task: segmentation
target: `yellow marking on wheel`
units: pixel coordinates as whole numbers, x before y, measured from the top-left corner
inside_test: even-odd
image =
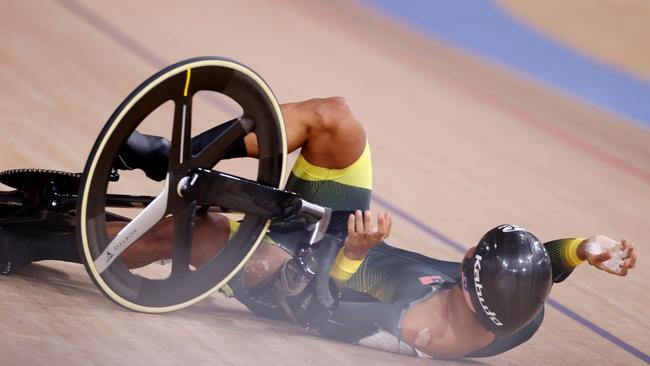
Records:
[[[191,69],[187,69],[186,81],[184,91],[184,96],[186,97],[188,93],[189,84],[190,84],[191,73]]]

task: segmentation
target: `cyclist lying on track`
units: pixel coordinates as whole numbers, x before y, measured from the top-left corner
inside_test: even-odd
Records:
[[[374,216],[369,210],[372,186],[370,149],[363,128],[343,98],[326,98],[282,105],[290,151],[301,148],[301,153],[293,168],[286,189],[313,203],[332,208],[333,216],[327,233],[344,237],[344,244],[331,270],[331,280],[339,299],[335,309],[323,309],[314,298],[314,286],[310,283],[297,293],[278,295],[280,281],[289,281],[298,266],[292,266],[301,228],[290,223],[274,222],[262,243],[241,271],[224,288],[256,314],[277,319],[292,319],[317,335],[395,352],[448,358],[488,356],[504,352],[526,341],[537,331],[543,319],[543,305],[553,283],[562,282],[583,261],[601,270],[623,276],[635,266],[636,256],[633,245],[624,240],[617,244],[623,249],[622,261],[615,271],[604,265],[611,257],[608,250],[614,241],[606,237],[560,239],[541,244],[532,234],[514,225],[503,225],[489,231],[476,246],[468,250],[461,263],[441,261],[389,246],[382,241],[391,233],[391,217],[386,213]],[[73,228],[61,220],[51,218],[19,228],[0,228],[0,270],[4,274],[12,273],[34,261],[52,259],[80,262]],[[167,169],[169,141],[135,132],[122,150],[116,166],[121,169],[142,169],[151,179],[164,180]],[[237,223],[220,214],[211,212],[196,217],[191,264],[198,266],[212,258],[225,244]],[[131,269],[172,257],[171,233],[173,221],[166,219],[119,257]],[[257,157],[257,139],[251,132],[229,151],[227,158]],[[232,121],[216,127],[192,140],[192,149],[203,147]],[[109,234],[116,234],[126,223],[109,221]]]

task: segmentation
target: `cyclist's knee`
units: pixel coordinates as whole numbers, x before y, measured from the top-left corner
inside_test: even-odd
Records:
[[[314,104],[314,112],[317,117],[316,120],[318,124],[317,128],[322,132],[332,132],[339,128],[344,123],[349,123],[354,120],[353,114],[349,102],[344,97],[330,97],[316,100]]]

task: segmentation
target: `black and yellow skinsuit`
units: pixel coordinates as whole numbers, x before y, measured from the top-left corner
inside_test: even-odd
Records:
[[[415,350],[400,339],[401,316],[410,305],[457,284],[461,263],[441,261],[381,243],[372,249],[364,261],[350,261],[340,252],[330,275],[342,292],[338,306],[327,320],[312,326],[312,330],[321,336],[396,352],[416,354]],[[364,151],[356,162],[344,169],[328,169],[312,165],[301,156],[296,161],[286,187],[308,201],[332,208],[333,213],[328,232],[335,235],[346,235],[348,214],[356,210],[369,209],[372,187],[372,169],[370,149],[367,143]],[[9,274],[35,261],[49,259],[80,263],[73,227],[66,223],[55,227],[48,221],[47,228],[36,230],[32,222],[22,233],[9,233],[0,229],[0,273]],[[126,166],[116,165],[119,169],[141,168],[151,179],[162,180],[166,171],[169,143],[162,138],[133,132],[119,160]],[[245,290],[240,272],[227,284],[236,298],[258,315],[281,319],[287,319],[270,287]],[[550,241],[545,244],[551,258],[554,282],[562,282],[580,262],[575,251],[581,238]],[[486,356],[501,353],[524,342],[536,332],[543,319],[543,309],[529,324],[514,334],[496,340],[486,347],[467,356]],[[301,235],[284,223],[278,222],[271,225],[268,236],[277,245],[294,255]],[[246,148],[242,139],[226,158],[246,156]],[[206,141],[210,141],[232,121],[205,132]],[[19,234],[25,236],[22,241],[12,239]],[[194,147],[194,138],[192,148],[201,148],[199,140]],[[29,241],[32,245],[15,245]],[[236,228],[234,221],[230,227]]]
[[[403,314],[412,304],[426,299],[453,286],[459,281],[460,263],[438,260],[394,247],[383,242],[372,249],[364,261],[350,261],[340,251],[330,275],[342,291],[340,301],[330,318],[319,324],[311,325],[311,330],[321,336],[346,342],[356,343],[389,351],[411,354],[421,354],[401,340],[400,326]],[[347,229],[347,216],[356,209],[365,210],[369,208],[372,186],[372,174],[370,149],[367,143],[364,152],[356,162],[344,169],[328,169],[312,165],[301,155],[295,163],[286,188],[297,193],[308,201],[332,208],[334,212],[329,232],[335,234],[345,233]],[[237,276],[230,284],[236,298],[258,315],[279,319],[288,319],[277,302],[273,287],[257,288],[248,291],[243,289],[241,276]],[[583,239],[577,238],[551,241],[545,244],[551,258],[554,283],[565,279],[580,262],[576,253],[577,246]],[[485,348],[466,355],[472,357],[489,356],[504,352],[528,340],[542,324],[543,308],[532,321],[514,334],[497,339]],[[291,253],[295,253],[296,241],[301,236],[288,234],[279,223],[270,227],[269,237],[278,245]]]

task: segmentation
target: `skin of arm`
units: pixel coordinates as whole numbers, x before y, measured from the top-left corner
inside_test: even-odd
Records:
[[[373,214],[369,209],[364,212],[357,210],[354,214],[350,214],[348,218],[348,233],[343,250],[346,258],[359,261],[364,259],[371,249],[389,236],[392,226],[392,220],[388,212],[379,215],[377,219],[377,227],[373,227]]]
[[[623,257],[623,264],[618,271],[613,271],[604,265],[607,260],[611,259],[611,255],[606,249],[605,243],[614,240],[602,235],[597,235],[583,240],[578,246],[576,252],[578,258],[583,261],[587,261],[591,265],[603,271],[620,276],[626,276],[629,270],[635,268],[637,259],[637,254],[634,247],[634,244],[625,239],[620,240],[621,250],[627,250],[626,254]],[[591,254],[586,250],[589,245],[595,246],[602,249],[600,254]]]
[[[386,212],[378,216],[376,229],[373,225],[372,214],[370,210],[363,212],[358,210],[354,213],[349,215],[347,225],[348,234],[345,241],[344,246],[338,254],[330,272],[331,277],[339,284],[349,280],[356,272],[367,255],[370,249],[377,245],[383,240],[389,236],[392,225],[392,221],[390,215]]]

